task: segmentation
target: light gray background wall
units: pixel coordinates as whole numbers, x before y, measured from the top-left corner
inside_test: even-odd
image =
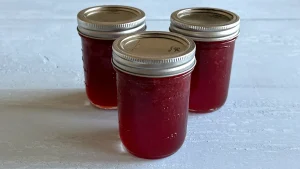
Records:
[[[230,0],[226,1],[208,0],[186,0],[180,1],[168,0],[160,1],[138,0],[63,0],[59,1],[49,0],[0,0],[0,164],[0,168],[150,168],[191,168],[254,169],[281,168],[297,169],[300,165],[300,69],[299,65],[300,61],[300,0]],[[188,133],[185,144],[177,153],[166,159],[154,161],[141,160],[129,155],[121,148],[117,127],[117,113],[113,111],[99,111],[88,104],[84,91],[80,41],[76,31],[76,13],[83,8],[102,4],[120,4],[136,6],[144,10],[147,15],[148,30],[168,30],[170,13],[176,9],[194,6],[205,6],[223,8],[236,12],[241,18],[241,34],[237,42],[229,97],[223,108],[215,113],[203,115],[190,114],[189,119]]]

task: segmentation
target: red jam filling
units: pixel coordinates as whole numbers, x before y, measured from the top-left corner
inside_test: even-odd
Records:
[[[196,55],[197,63],[192,73],[190,98],[189,109],[190,111],[204,113],[211,112],[218,109],[223,106],[227,98],[230,79],[231,69],[233,56],[234,52],[235,42],[236,38],[228,41],[214,42],[200,42],[195,41],[196,45]]]
[[[140,77],[117,71],[118,100],[119,122],[119,129],[121,140],[128,151],[134,155],[142,158],[153,159],[166,157],[176,152],[180,148],[184,141],[186,133],[188,105],[190,86],[190,80],[191,74],[187,73],[176,76],[163,78],[154,78]]]
[[[94,39],[82,36],[81,37],[82,41],[83,61],[85,77],[86,92],[89,99],[91,103],[98,107],[108,109],[112,109],[117,107],[117,101],[116,76],[115,71],[111,63],[112,53],[112,46],[113,40],[104,40]]]

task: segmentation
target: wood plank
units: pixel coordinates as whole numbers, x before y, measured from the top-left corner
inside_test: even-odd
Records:
[[[182,8],[198,6],[203,7],[213,7],[222,8],[234,11],[244,19],[300,19],[300,13],[298,12],[300,5],[300,0],[263,0],[265,1],[257,0],[251,0],[241,1],[237,0],[217,1],[208,1],[200,0],[196,1],[192,0],[176,1],[171,0],[157,1],[152,1],[148,0],[144,1],[130,0],[131,1],[115,0],[91,0],[87,1],[77,0],[65,0],[60,2],[45,0],[34,1],[30,0],[0,0],[0,9],[1,13],[0,18],[5,20],[10,19],[46,19],[44,20],[53,19],[75,19],[78,11],[87,7],[106,4],[117,4],[134,6],[142,9],[146,12],[148,19],[166,19],[168,20],[171,13],[176,10]]]
[[[80,46],[80,39],[76,31],[76,20],[59,21],[55,20],[45,22],[42,20],[9,20],[4,22],[0,27],[0,49],[1,62],[0,66],[1,88],[79,88],[83,87],[83,76]],[[300,30],[298,29],[300,22],[295,20],[285,21],[257,21],[242,21],[241,34],[237,41],[235,56],[233,65],[231,85],[232,88],[300,88],[300,69],[298,65],[300,60]],[[168,31],[169,21],[148,21],[148,30],[153,30]],[[40,83],[41,79],[47,83]]]
[[[141,168],[146,169],[161,168],[188,169],[215,168],[230,169],[234,168],[253,169],[263,169],[267,168],[278,169],[284,168],[295,169],[299,166],[300,150],[300,104],[299,89],[280,90],[276,89],[260,89],[261,95],[256,95],[256,89],[246,88],[234,88],[223,108],[216,112],[203,115],[189,114],[188,132],[185,143],[177,153],[167,158],[160,160],[146,160],[135,158],[126,152],[120,142],[118,135],[117,111],[106,111],[95,109],[88,104],[84,89],[36,90],[0,90],[0,167],[5,168],[110,168],[129,168],[134,169]]]

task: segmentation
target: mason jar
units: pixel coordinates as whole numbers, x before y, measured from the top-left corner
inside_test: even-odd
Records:
[[[193,41],[179,34],[167,32],[145,32],[118,38],[113,45],[113,58],[112,62],[116,70],[117,74],[118,107],[119,121],[119,130],[121,141],[128,151],[134,155],[142,158],[153,159],[166,157],[174,153],[180,148],[184,141],[186,135],[191,73],[196,63],[195,56],[195,45]]]
[[[116,109],[117,107],[116,75],[111,63],[112,53],[112,45],[114,40],[120,36],[137,32],[143,31],[146,29],[145,18],[145,13],[141,10],[133,7],[114,5],[107,5],[105,6],[96,6],[85,9],[79,12],[77,16],[78,25],[77,29],[81,38],[82,46],[82,56],[85,79],[86,93],[91,103],[98,108],[109,109]]]
[[[205,113],[214,111],[223,106],[227,98],[230,80],[231,69],[235,45],[235,43],[240,31],[240,19],[238,15],[232,12],[226,10],[213,8],[187,8],[178,10],[172,13],[171,20],[170,31],[182,34],[193,39],[196,45],[196,54],[197,64],[192,74],[189,110],[193,112]]]

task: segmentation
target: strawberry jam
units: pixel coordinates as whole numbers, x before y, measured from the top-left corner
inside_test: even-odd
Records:
[[[108,108],[106,109],[116,108],[117,104],[116,78],[115,70],[111,64],[112,52],[112,46],[113,40],[99,40],[85,37],[81,36],[82,40],[83,62],[85,77],[86,92],[89,99],[92,104],[101,108]]]
[[[135,76],[118,71],[117,75],[118,95],[119,102],[118,106],[119,110],[119,124],[120,136],[124,145],[128,151],[137,156],[150,159],[161,158],[168,156],[176,152],[180,148],[184,141],[186,135],[188,103],[189,98],[191,73],[188,73],[174,77],[156,78],[152,78]]]

